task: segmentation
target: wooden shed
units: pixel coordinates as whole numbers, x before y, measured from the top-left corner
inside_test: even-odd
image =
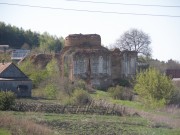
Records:
[[[17,97],[31,97],[32,83],[32,81],[18,68],[15,64],[11,63],[0,63],[0,90],[7,91],[11,91],[15,93]]]

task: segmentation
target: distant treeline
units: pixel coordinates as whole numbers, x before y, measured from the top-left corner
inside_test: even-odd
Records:
[[[58,38],[59,37],[53,36],[51,35],[46,32],[42,34],[41,34],[37,32],[33,32],[30,30],[24,30],[23,28],[19,28],[15,26],[7,25],[3,22],[0,22],[0,45],[8,45],[11,47],[9,48],[18,49],[22,48],[29,49],[37,48],[40,49],[42,51],[52,51],[59,52],[63,46],[64,39],[62,37]]]
[[[144,65],[140,65],[140,70],[145,69],[149,68],[147,67],[152,67],[157,69],[162,72],[165,73],[167,69],[180,69],[180,62],[175,60],[169,59],[167,62],[158,60],[159,59],[155,59],[149,58],[147,59],[143,57],[139,56],[138,61],[140,63],[144,63]]]

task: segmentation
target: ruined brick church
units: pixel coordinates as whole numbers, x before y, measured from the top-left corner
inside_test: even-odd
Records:
[[[114,81],[120,79],[125,78],[129,78],[133,77],[136,73],[137,52],[133,51],[120,51],[119,49],[109,50],[101,45],[101,39],[100,35],[94,34],[85,34],[87,35],[79,34],[74,34],[67,36],[65,39],[65,46],[61,52],[60,60],[61,64],[61,72],[62,76],[67,76],[72,82],[76,80],[77,79],[82,79],[86,81],[86,82],[96,88],[101,89],[105,89],[112,85]]]

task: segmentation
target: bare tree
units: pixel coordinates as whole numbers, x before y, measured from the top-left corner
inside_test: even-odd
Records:
[[[151,49],[149,45],[150,45],[151,41],[149,35],[140,30],[134,29],[129,29],[131,30],[127,31],[116,41],[115,46],[116,47],[120,49],[121,50],[137,51],[140,54],[142,54],[146,56],[151,56]]]

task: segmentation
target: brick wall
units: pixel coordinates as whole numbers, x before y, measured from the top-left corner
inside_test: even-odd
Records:
[[[100,35],[96,34],[89,34],[85,35],[81,34],[74,34],[67,36],[65,39],[65,46],[73,46],[85,44],[90,45],[96,46],[97,45],[101,45],[101,39]]]

